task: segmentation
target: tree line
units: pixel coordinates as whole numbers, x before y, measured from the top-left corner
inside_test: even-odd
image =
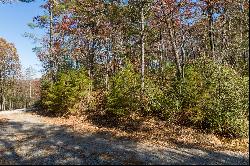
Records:
[[[31,106],[39,98],[40,80],[35,80],[31,77],[34,75],[34,69],[31,67],[29,67],[22,73],[18,54],[14,44],[8,42],[4,39],[0,37],[0,110],[10,110],[20,108],[25,108]]]
[[[41,104],[48,112],[60,115],[77,110],[101,109],[113,116],[125,116],[136,112],[145,115],[154,115],[174,123],[189,125],[211,131],[234,136],[247,135],[248,117],[248,95],[249,41],[248,36],[249,20],[249,2],[244,0],[129,0],[49,0],[41,7],[46,11],[44,15],[34,17],[33,23],[28,25],[32,28],[44,28],[48,33],[40,40],[40,46],[34,49],[43,65],[44,71],[41,93]]]

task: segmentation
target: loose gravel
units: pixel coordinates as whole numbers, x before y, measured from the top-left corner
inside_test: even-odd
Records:
[[[153,165],[157,164],[162,165],[177,165],[181,164],[188,165],[208,165],[212,164],[229,165],[249,165],[249,157],[244,154],[227,151],[212,151],[194,147],[187,147],[183,146],[173,148],[169,147],[159,147],[145,143],[141,143],[130,140],[122,140],[113,136],[113,135],[108,132],[97,132],[81,134],[77,133],[66,127],[57,125],[49,125],[44,121],[43,117],[31,114],[22,110],[16,110],[14,111],[4,111],[0,112],[0,119],[5,119],[2,123],[0,120],[0,165],[23,164],[55,165],[59,164],[66,165],[78,164],[91,165],[108,164],[123,165],[132,165],[136,164]]]

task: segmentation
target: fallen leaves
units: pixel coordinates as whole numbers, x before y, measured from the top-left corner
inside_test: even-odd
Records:
[[[231,142],[228,140],[224,140],[215,135],[202,133],[191,128],[179,126],[169,125],[168,126],[165,122],[151,117],[143,121],[138,130],[128,132],[121,129],[109,127],[98,127],[93,124],[89,122],[87,118],[75,116],[69,116],[67,119],[58,117],[54,118],[45,118],[47,123],[59,125],[66,125],[75,131],[81,133],[108,132],[116,139],[126,140],[128,139],[156,145],[159,146],[161,145],[164,146],[168,145],[175,146],[177,142],[182,143],[199,146],[207,149],[216,150],[224,150],[239,151],[244,153],[248,151],[248,139],[235,139]],[[132,125],[132,122],[128,123]],[[129,127],[130,126],[124,126]]]
[[[72,130],[80,134],[89,133],[96,133],[94,132],[103,133],[109,133],[114,139],[125,140],[129,139],[131,140],[145,143],[158,146],[176,146],[179,144],[185,144],[191,146],[196,146],[212,150],[226,150],[244,152],[242,153],[248,152],[248,146],[249,142],[247,138],[245,139],[225,139],[220,137],[213,134],[209,134],[203,133],[194,129],[182,126],[170,125],[165,122],[153,117],[144,118],[140,126],[133,130],[133,122],[122,124],[120,124],[125,126],[119,128],[115,127],[107,127],[93,124],[87,117],[86,115],[80,116],[75,116],[71,115],[67,118],[61,117],[53,117],[55,118],[47,117],[43,117],[44,121],[49,124],[60,125],[66,126]]]

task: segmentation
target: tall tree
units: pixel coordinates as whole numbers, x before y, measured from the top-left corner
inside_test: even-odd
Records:
[[[6,108],[6,97],[7,93],[12,94],[11,92],[12,88],[13,82],[17,77],[20,70],[20,64],[18,55],[15,47],[12,43],[8,43],[5,39],[1,38],[0,39],[0,96],[0,108],[1,110],[5,110]]]

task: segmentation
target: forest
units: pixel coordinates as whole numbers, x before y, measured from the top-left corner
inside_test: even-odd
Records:
[[[34,16],[33,22],[28,24],[31,29],[40,28],[48,32],[41,39],[32,34],[27,33],[26,36],[39,43],[34,49],[43,66],[43,73],[36,97],[31,97],[28,86],[24,89],[28,91],[21,95],[15,95],[21,84],[18,74],[19,68],[19,60],[14,46],[1,38],[0,43],[0,71],[1,109],[10,108],[21,108],[17,101],[26,94],[29,105],[33,105],[39,108],[43,113],[58,116],[65,116],[71,114],[81,115],[93,111],[103,113],[108,117],[127,118],[134,116],[154,116],[169,123],[193,127],[209,132],[231,137],[248,137],[249,117],[248,107],[249,103],[249,4],[248,0],[110,0],[49,0],[42,6],[45,15]]]
[[[38,100],[40,95],[39,96],[40,91],[39,88],[40,80],[31,79],[34,74],[34,69],[31,67],[26,68],[25,71],[21,71],[21,66],[18,54],[14,44],[9,42],[4,39],[0,37],[0,96],[0,111],[9,110],[20,108],[30,107],[34,102]]]

